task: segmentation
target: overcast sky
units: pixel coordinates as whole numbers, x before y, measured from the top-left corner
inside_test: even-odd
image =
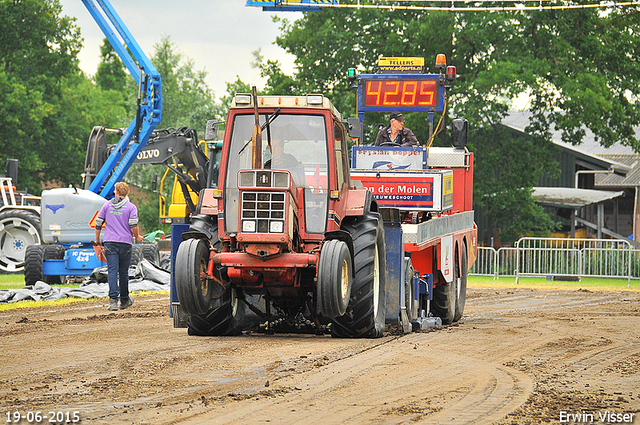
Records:
[[[111,0],[112,5],[142,49],[150,58],[153,54],[155,44],[160,42],[162,36],[169,35],[178,50],[186,58],[193,59],[196,70],[204,70],[208,72],[207,82],[218,100],[225,94],[226,82],[235,81],[238,75],[243,82],[263,88],[265,80],[260,77],[258,70],[251,68],[252,52],[259,49],[265,59],[279,60],[287,75],[293,72],[293,56],[287,54],[273,43],[279,34],[278,24],[272,22],[273,12],[263,12],[261,8],[245,6],[245,0],[185,0],[180,2],[173,0]],[[84,39],[83,48],[79,55],[80,67],[89,75],[95,75],[100,58],[100,47],[104,35],[89,13],[81,0],[60,0],[65,15],[76,18]],[[293,21],[301,17],[302,13],[284,12],[277,15]]]

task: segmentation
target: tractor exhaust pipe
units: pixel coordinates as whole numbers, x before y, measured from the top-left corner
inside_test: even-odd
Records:
[[[260,125],[259,118],[257,93],[256,86],[252,86],[252,95],[254,107],[254,114],[255,122],[253,131],[252,136],[252,143],[253,153],[252,157],[253,161],[253,169],[263,169],[262,158],[262,129]]]

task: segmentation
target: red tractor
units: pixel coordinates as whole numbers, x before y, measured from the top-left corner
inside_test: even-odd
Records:
[[[293,96],[257,96],[237,94],[229,112],[223,144],[217,188],[204,189],[199,198],[196,214],[175,255],[174,277],[178,303],[172,302],[172,313],[186,319],[190,335],[230,335],[241,333],[247,308],[264,319],[267,331],[274,331],[280,325],[299,328],[306,324],[320,332],[330,331],[334,337],[381,337],[385,326],[385,244],[383,222],[373,195],[358,182],[350,179],[346,124],[331,102],[321,95]]]

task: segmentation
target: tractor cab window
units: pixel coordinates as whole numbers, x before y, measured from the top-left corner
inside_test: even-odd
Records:
[[[289,114],[280,114],[271,121],[268,129],[262,130],[262,144],[263,148],[262,159],[264,168],[289,170],[297,186],[304,188],[304,196],[307,232],[316,233],[324,233],[328,203],[328,169],[327,136],[325,118],[321,115]],[[239,192],[237,186],[237,174],[240,169],[252,169],[252,146],[250,141],[255,121],[253,114],[234,116],[225,182],[225,196],[226,232],[236,232],[238,225],[238,206]],[[267,115],[260,115],[261,125],[266,121]],[[270,137],[272,147],[267,143]]]

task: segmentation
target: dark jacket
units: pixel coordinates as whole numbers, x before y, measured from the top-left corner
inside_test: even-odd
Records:
[[[401,146],[415,146],[419,144],[417,139],[413,132],[409,129],[405,127],[399,133],[399,141],[396,137],[396,142],[400,141]],[[391,142],[390,137],[389,131],[390,125],[380,130],[376,138],[375,146],[379,146],[385,143]]]

